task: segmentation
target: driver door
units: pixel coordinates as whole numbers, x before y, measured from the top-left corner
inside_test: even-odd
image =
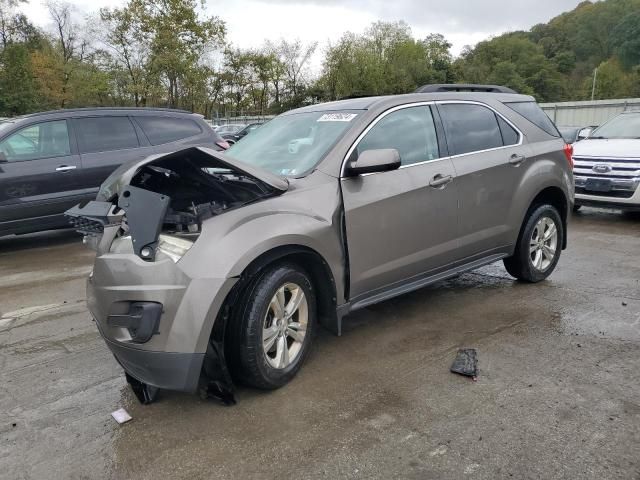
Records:
[[[386,291],[420,279],[423,274],[439,269],[456,260],[457,250],[457,187],[454,168],[450,159],[440,155],[434,119],[430,105],[407,106],[382,115],[356,146],[357,155],[368,149],[395,149],[400,153],[401,167],[396,170],[343,178],[341,182],[345,212],[350,274],[350,295],[352,304],[374,297]]]
[[[31,124],[0,139],[0,206],[0,224],[24,220],[61,214],[76,203],[77,198],[74,194],[78,187],[81,164],[71,140],[69,125],[66,119]]]

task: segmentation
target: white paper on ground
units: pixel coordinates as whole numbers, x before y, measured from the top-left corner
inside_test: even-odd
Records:
[[[125,423],[131,420],[132,420],[132,418],[124,408],[122,408],[115,411],[111,414],[114,419],[120,424]]]

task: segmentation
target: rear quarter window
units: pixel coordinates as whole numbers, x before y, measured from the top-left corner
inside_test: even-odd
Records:
[[[535,102],[531,101],[525,102],[505,102],[504,104],[537,126],[550,135],[557,137],[561,137],[561,135],[553,122]]]
[[[150,143],[155,146],[172,142],[198,135],[202,133],[202,129],[194,120],[174,117],[152,116],[137,116],[135,118],[147,137]]]

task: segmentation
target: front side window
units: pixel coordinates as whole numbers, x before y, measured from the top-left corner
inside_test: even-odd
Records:
[[[139,144],[136,132],[129,118],[125,116],[116,116],[112,117],[88,117],[75,120],[78,136],[78,141],[81,153],[92,153],[137,148]]]
[[[503,143],[501,131],[495,113],[490,109],[480,105],[472,104],[443,104],[438,107],[441,114],[450,151],[452,155],[456,155],[502,147]]]
[[[341,111],[325,111],[289,114],[277,117],[261,126],[225,152],[229,156],[250,165],[263,168],[277,175],[292,176],[298,177],[307,174],[318,164],[349,128],[360,112],[356,110],[343,110]]]
[[[358,155],[367,150],[384,149],[395,149],[399,152],[402,165],[408,165],[435,159],[439,157],[439,152],[435,126],[430,107],[426,106],[404,107],[385,116],[369,130],[359,143],[357,147]]]
[[[0,152],[4,154],[4,158],[8,161],[21,161],[64,156],[70,155],[70,145],[66,119],[57,121],[43,122],[26,127],[10,135],[0,142]]]

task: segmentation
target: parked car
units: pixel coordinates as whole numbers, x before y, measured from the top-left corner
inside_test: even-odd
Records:
[[[584,139],[588,137],[591,133],[593,129],[597,128],[597,126],[589,126],[585,127],[575,126],[567,126],[563,127],[561,125],[558,129],[564,139],[568,144],[572,144],[576,142]]]
[[[25,233],[69,226],[63,212],[80,201],[95,199],[100,184],[122,163],[197,145],[210,147],[216,150],[227,148],[228,144],[207,125],[202,116],[183,111],[160,109],[93,108],[52,111],[22,116],[0,122],[0,235]]]
[[[217,126],[215,129],[216,132],[221,135],[231,134],[235,134],[247,126],[243,124],[227,124],[229,125],[225,125]]]
[[[225,133],[221,135],[229,144],[233,144],[240,140],[253,131],[258,128],[263,124],[260,123],[251,123],[246,126],[237,132],[235,133]]]
[[[552,273],[566,244],[566,222],[572,203],[571,149],[532,97],[510,93],[464,93],[433,90],[428,93],[354,99],[304,107],[278,116],[223,153],[196,147],[122,166],[103,184],[97,201],[68,211],[98,252],[87,288],[88,306],[105,341],[122,366],[142,402],[152,401],[157,388],[189,391],[202,390],[232,402],[232,379],[263,390],[281,387],[292,379],[306,358],[319,323],[340,335],[343,316],[359,309],[501,259],[510,274],[525,282],[540,282]]]
[[[628,111],[618,115],[594,130],[586,140],[577,143],[574,150],[575,204],[576,211],[583,205],[614,208],[630,211],[640,211],[640,140],[640,111]]]

